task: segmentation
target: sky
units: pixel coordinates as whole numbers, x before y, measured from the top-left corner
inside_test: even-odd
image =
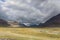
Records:
[[[27,26],[34,25],[39,25],[40,23],[44,23],[48,20],[54,16],[58,15],[60,12],[60,0],[0,0],[0,19],[9,20],[7,21],[11,20],[21,22],[19,23],[23,24]]]

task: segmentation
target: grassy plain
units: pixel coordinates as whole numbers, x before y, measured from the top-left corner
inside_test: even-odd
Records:
[[[0,27],[0,39],[6,39],[4,38],[11,40],[60,40],[60,28],[4,28]]]

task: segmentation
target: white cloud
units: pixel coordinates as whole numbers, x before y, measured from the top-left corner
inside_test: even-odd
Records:
[[[2,19],[6,19],[9,20],[7,19],[11,20],[15,20],[21,22],[21,23],[27,25],[25,26],[30,26],[32,24],[36,24],[36,25],[40,23],[44,23],[49,19],[54,16],[59,14],[60,8],[59,3],[60,5],[60,1],[58,0],[28,0],[30,1],[26,0],[5,0],[5,2],[0,1],[0,5],[1,3],[0,8],[0,14],[4,16],[0,16],[2,17]],[[58,4],[58,5],[57,6],[57,4]],[[3,17],[4,17],[5,18],[3,18]]]

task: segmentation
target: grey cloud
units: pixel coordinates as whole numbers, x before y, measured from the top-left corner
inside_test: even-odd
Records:
[[[44,23],[52,17],[58,15],[60,12],[60,6],[56,5],[60,3],[60,1],[58,0],[28,0],[30,1],[26,0],[5,0],[5,2],[0,2],[1,6],[0,4],[0,18],[7,20],[13,20],[18,21],[22,24],[27,25],[25,26],[29,26],[33,24],[38,25],[41,23]],[[57,1],[57,2],[56,3],[56,1]]]

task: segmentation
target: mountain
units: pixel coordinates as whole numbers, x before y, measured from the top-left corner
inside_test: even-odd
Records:
[[[35,25],[31,25],[30,27],[34,28],[32,27],[60,27],[60,14],[56,16],[55,16],[43,24],[37,25],[39,26]],[[11,25],[15,27],[15,24],[17,26],[26,27],[28,27],[23,24],[19,23],[15,21],[11,21],[7,22],[6,20],[0,19],[0,26],[5,26],[3,27],[11,26]],[[10,24],[9,25],[9,23],[10,23]]]
[[[45,26],[50,27],[58,27],[56,26],[60,27],[60,14],[52,18],[42,25],[42,26],[47,27]]]
[[[8,27],[7,26],[9,25],[8,22],[2,19],[0,19],[0,26]]]

